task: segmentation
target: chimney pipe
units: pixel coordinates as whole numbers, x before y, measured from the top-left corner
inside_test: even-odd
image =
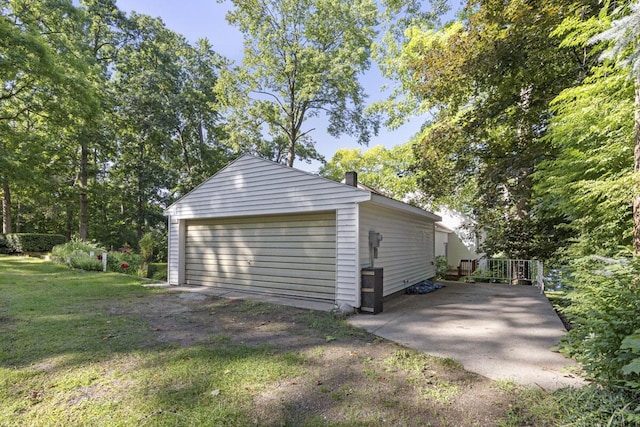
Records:
[[[358,182],[357,177],[357,173],[353,171],[347,171],[345,174],[345,184],[350,186],[357,187]]]

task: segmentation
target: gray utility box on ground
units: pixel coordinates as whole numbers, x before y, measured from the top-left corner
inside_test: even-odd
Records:
[[[360,311],[375,314],[379,313],[383,311],[383,268],[370,267],[361,269],[361,304]]]

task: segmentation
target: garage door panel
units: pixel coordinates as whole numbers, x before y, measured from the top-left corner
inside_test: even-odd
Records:
[[[248,275],[254,277],[258,275],[280,277],[284,280],[295,280],[300,278],[307,279],[313,279],[330,281],[335,279],[335,271],[327,269],[323,271],[319,269],[306,269],[294,267],[285,268],[272,266],[265,267],[251,266],[218,265],[196,264],[188,264],[187,267],[193,273],[197,272],[221,275],[228,275],[230,278],[233,275]]]
[[[334,300],[335,294],[335,287],[329,286],[288,284],[264,280],[250,280],[234,278],[232,279],[204,276],[195,281],[187,284],[191,285],[208,286],[230,290],[240,290],[250,292],[280,296],[286,295],[287,297],[306,298],[310,298],[310,294],[314,295],[314,299]]]
[[[320,227],[331,227],[335,226],[335,214],[322,213],[322,214],[285,215],[276,217],[272,217],[266,221],[259,219],[260,223],[260,229],[269,229],[284,230],[300,228],[308,228],[309,223],[313,222]],[[229,230],[228,225],[233,225],[232,230],[241,229],[255,229],[256,221],[256,217],[250,217],[236,218],[214,219],[190,220],[189,225],[194,229],[216,229]]]
[[[241,264],[232,263],[228,260],[210,260],[209,262],[197,263],[190,262],[185,266],[191,271],[207,271],[211,272],[224,271],[243,273],[273,275],[278,275],[295,279],[297,277],[325,277],[329,280],[335,278],[335,269],[332,265],[326,264],[299,264],[288,262],[253,263],[249,266],[247,263]]]
[[[315,270],[321,270],[334,271],[335,267],[335,257],[325,257],[290,257],[284,260],[282,256],[253,255],[247,254],[244,258],[235,254],[213,253],[210,254],[201,254],[200,258],[203,263],[207,264],[213,261],[225,262],[236,261],[244,261],[246,263],[249,258],[252,260],[252,265],[259,266],[263,266],[274,265],[280,267],[285,267],[291,263],[291,258],[304,258],[299,261],[293,260],[300,268]]]
[[[286,240],[268,239],[268,241],[255,239],[256,240],[239,237],[235,239],[217,239],[213,242],[201,238],[189,240],[190,245],[195,248],[217,248],[221,249],[230,247],[245,248],[250,250],[259,249],[289,249],[293,250],[308,249],[333,249],[335,255],[335,244],[314,238],[313,240],[297,241]]]
[[[191,221],[187,223],[187,229],[185,246],[187,283],[278,295],[333,300],[335,296],[335,213],[320,214]]]
[[[297,249],[293,250],[289,248],[229,248],[195,247],[186,251],[187,258],[192,257],[199,260],[201,255],[214,257],[219,254],[234,255],[241,259],[254,256],[276,256],[290,258],[298,258],[311,259],[318,258],[331,259],[335,260],[335,250],[329,249]]]
[[[284,237],[293,236],[315,236],[321,234],[329,236],[335,231],[332,224],[324,222],[316,223],[315,229],[310,229],[302,224],[291,223],[293,224],[279,223],[276,227],[271,224],[265,224],[260,228],[256,228],[254,224],[246,224],[229,230],[229,225],[191,226],[191,230],[196,232],[201,235],[209,238],[214,237],[218,238],[235,237],[239,235],[256,237],[275,236],[280,236]],[[320,226],[325,230],[319,229]]]
[[[232,274],[219,272],[193,271],[187,283],[197,285],[206,282],[210,282],[214,285],[223,285],[238,284],[252,288],[258,286],[262,283],[273,283],[275,288],[284,289],[304,289],[309,292],[314,292],[334,288],[328,280],[308,278],[301,281],[293,281],[289,278],[278,276],[273,276],[261,275],[259,278],[254,275],[236,273]],[[242,288],[241,290],[251,290]]]

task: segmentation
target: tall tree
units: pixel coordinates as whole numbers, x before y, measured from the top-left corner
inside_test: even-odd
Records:
[[[556,154],[539,163],[534,178],[534,190],[538,216],[559,218],[556,232],[570,233],[569,255],[580,256],[591,254],[615,255],[621,246],[632,244],[632,221],[631,202],[634,190],[633,159],[633,98],[634,84],[626,68],[618,67],[609,59],[601,63],[597,60],[605,46],[594,46],[588,41],[610,24],[610,10],[607,6],[600,10],[601,5],[584,3],[578,6],[580,13],[568,15],[552,35],[582,54],[584,77],[560,93],[551,104],[553,114],[545,140]]]
[[[97,171],[95,154],[92,161],[91,154],[107,149],[112,136],[109,131],[111,104],[108,78],[122,40],[122,28],[126,22],[124,14],[116,7],[115,0],[82,0],[83,23],[77,34],[78,53],[88,65],[83,77],[96,99],[96,105],[93,109],[82,111],[83,117],[76,127],[73,135],[78,151],[79,161],[77,166],[78,176],[76,184],[79,194],[79,237],[84,240],[88,239],[90,213],[89,212],[89,179],[95,177]]]
[[[214,90],[220,69],[225,63],[224,59],[213,50],[209,40],[201,39],[193,46],[185,46],[180,56],[180,75],[177,88],[179,92],[175,109],[169,113],[177,116],[177,125],[173,133],[177,152],[172,155],[172,167],[180,172],[176,188],[172,188],[177,196],[185,194],[224,166],[234,154],[223,142],[227,138],[223,128],[222,116],[215,107],[216,97]]]
[[[45,153],[51,150],[51,138],[34,139],[36,135],[50,134],[56,129],[61,129],[76,118],[95,107],[95,97],[86,84],[87,65],[78,53],[74,29],[81,24],[81,16],[78,9],[69,0],[35,2],[22,0],[0,3],[1,14],[0,19],[1,45],[3,61],[0,67],[2,86],[0,97],[3,112],[0,118],[1,148],[4,152],[2,173],[3,195],[3,229],[8,233],[11,229],[11,185],[17,186],[25,176],[25,171],[44,170],[35,166],[45,161]],[[41,177],[31,175],[29,179],[36,181]],[[74,110],[71,105],[82,107]]]
[[[221,126],[221,117],[215,108],[216,97],[213,88],[216,83],[217,71],[225,61],[211,49],[209,41],[200,40],[192,47],[183,36],[168,29],[161,20],[134,13],[130,16],[127,41],[119,53],[114,80],[116,89],[117,160],[109,170],[109,177],[119,185],[120,221],[123,227],[135,225],[135,232],[127,240],[137,242],[145,232],[164,223],[161,211],[176,195],[183,195],[224,165],[232,154],[221,141],[225,136]]]
[[[622,9],[626,16],[622,16],[611,23],[611,28],[591,38],[590,42],[609,41],[613,42],[603,55],[603,59],[612,59],[621,66],[630,70],[630,76],[634,85],[634,155],[633,170],[636,175],[633,185],[633,247],[636,255],[640,255],[640,2],[635,2],[629,6],[628,10]]]
[[[135,226],[135,233],[131,239],[134,243],[141,238],[147,226],[156,221],[163,190],[170,188],[176,172],[169,167],[169,153],[173,146],[172,135],[179,126],[179,119],[174,112],[178,106],[180,78],[180,56],[188,44],[185,39],[169,30],[161,20],[133,13],[130,17],[128,40],[120,52],[115,79],[118,96],[117,118],[118,136],[117,160],[109,175],[119,184],[120,193],[121,214],[124,220]]]
[[[370,66],[370,50],[376,34],[377,6],[373,0],[232,0],[234,8],[227,16],[228,21],[239,28],[244,35],[244,56],[242,66],[231,69],[221,75],[218,86],[218,94],[223,105],[231,110],[228,131],[232,142],[242,151],[265,152],[260,147],[267,143],[275,160],[285,160],[292,167],[296,158],[319,159],[311,138],[312,128],[305,126],[308,119],[325,113],[329,120],[328,133],[334,137],[343,134],[356,135],[360,143],[368,143],[372,131],[377,132],[377,123],[364,113],[366,95],[357,77]],[[271,137],[266,142],[263,133]]]
[[[419,168],[425,171],[421,181],[424,191],[440,198],[460,191],[473,178],[477,184],[474,210],[479,222],[487,233],[486,250],[493,253],[502,252],[511,256],[535,256],[537,248],[528,246],[539,227],[532,213],[532,174],[538,161],[553,154],[543,140],[550,119],[549,102],[582,71],[574,49],[559,46],[559,41],[548,38],[549,34],[561,21],[573,1],[547,1],[534,5],[530,2],[494,0],[468,0],[462,20],[437,31],[425,31],[421,28],[409,29],[410,39],[405,45],[400,61],[404,66],[406,88],[419,98],[421,111],[432,111],[434,118],[421,134],[421,142],[416,145]]]
[[[418,174],[411,170],[413,162],[413,154],[411,142],[388,149],[380,145],[370,148],[363,153],[361,149],[339,149],[334,155],[320,170],[321,176],[337,181],[343,180],[347,171],[354,171],[358,173],[358,180],[364,184],[371,187],[387,196],[400,200],[404,200],[417,205],[423,205],[425,201],[421,193],[416,191],[417,187]]]

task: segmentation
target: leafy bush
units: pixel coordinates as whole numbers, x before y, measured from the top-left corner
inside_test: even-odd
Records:
[[[139,242],[140,251],[142,258],[143,262],[146,263],[151,262],[153,258],[154,250],[153,240],[154,240],[152,232],[147,232],[142,237]]]
[[[145,262],[167,262],[167,252],[168,244],[167,233],[156,230],[146,233],[139,242],[141,254],[145,257]]]
[[[9,248],[9,244],[7,241],[5,234],[0,234],[0,254],[7,254],[11,253],[10,249]]]
[[[158,280],[167,281],[167,263],[148,263],[147,268],[146,277]]]
[[[39,252],[50,252],[54,246],[64,243],[66,239],[63,235],[53,234],[29,233],[11,233],[9,234],[0,235],[0,253],[16,253]]]
[[[142,264],[142,256],[138,254],[129,251],[117,252],[108,252],[107,263],[107,267],[109,271],[111,271],[135,275],[140,275],[139,270]]]
[[[567,293],[570,303],[563,311],[572,323],[574,328],[566,335],[562,348],[583,365],[588,376],[598,384],[609,388],[624,389],[640,397],[640,315],[640,259],[632,257],[614,259],[592,256],[575,261],[566,280],[572,291]]]
[[[78,239],[74,239],[69,242],[53,247],[51,251],[51,257],[54,262],[65,264],[71,267],[91,271],[102,271],[102,262],[99,258],[105,250],[96,243],[86,242]],[[93,256],[90,255],[93,251]]]
[[[97,255],[107,251],[96,243],[88,242],[75,238],[66,243],[55,246],[51,249],[51,256],[54,261],[60,263],[67,263],[67,259],[74,253],[84,252],[88,255],[92,252]]]
[[[448,269],[448,261],[446,256],[436,256],[436,277],[440,279],[445,277],[447,273]]]
[[[68,243],[54,247],[51,252],[52,260],[55,262],[66,264],[73,268],[79,268],[85,270],[91,270],[102,271],[102,254],[107,251],[96,243],[82,241],[78,239],[74,239]],[[121,251],[112,251],[107,253],[107,270],[110,271],[135,275],[145,277],[147,273],[146,269],[142,271],[142,256],[131,251],[130,247],[126,244]],[[90,256],[93,251],[94,256]]]
[[[596,385],[590,385],[581,389],[565,388],[554,393],[563,409],[563,425],[574,427],[608,426],[612,427],[635,426],[640,425],[640,405],[633,393],[623,390],[615,390],[600,387]]]
[[[77,250],[72,252],[68,258],[68,265],[73,268],[80,269],[88,271],[102,271],[103,268],[102,263],[95,254],[92,256],[88,253],[81,250]]]

